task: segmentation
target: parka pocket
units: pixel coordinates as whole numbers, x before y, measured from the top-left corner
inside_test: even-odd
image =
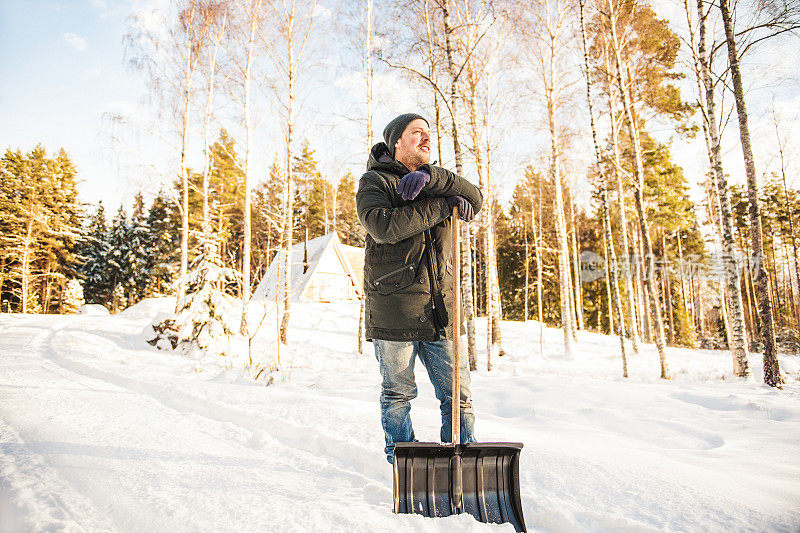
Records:
[[[407,287],[414,282],[415,274],[417,265],[413,264],[404,264],[391,270],[387,273],[381,275],[375,279],[372,283],[375,289],[380,293],[384,295],[388,295]]]

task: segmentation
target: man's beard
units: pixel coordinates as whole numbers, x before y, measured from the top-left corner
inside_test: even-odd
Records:
[[[409,158],[412,164],[418,167],[424,164],[430,163],[431,158],[430,157],[430,152],[426,153],[422,152],[414,152]]]

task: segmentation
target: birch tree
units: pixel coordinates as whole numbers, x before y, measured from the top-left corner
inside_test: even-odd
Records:
[[[201,59],[204,34],[200,11],[202,3],[197,0],[181,0],[174,3],[174,19],[155,10],[137,16],[133,20],[133,27],[124,37],[129,66],[147,76],[151,93],[168,116],[168,130],[180,137],[176,147],[169,139],[167,144],[175,147],[179,154],[177,178],[182,185],[178,205],[181,215],[181,245],[179,279],[184,278],[187,272],[189,248],[189,189],[187,163],[187,153],[191,128],[192,106],[198,90],[196,75]],[[179,284],[177,288],[178,300],[182,297],[185,288]]]
[[[293,169],[296,116],[296,87],[314,22],[317,1],[288,0],[281,3],[270,3],[272,17],[271,22],[277,31],[271,35],[264,34],[267,47],[280,79],[278,103],[282,111],[283,119],[285,177],[282,204],[284,216],[283,255],[281,274],[283,285],[280,307],[280,338],[282,343],[287,344],[287,334],[290,317],[292,280],[291,273],[291,259],[293,219]]]
[[[366,94],[366,143],[367,151],[371,150],[374,143],[373,124],[373,81],[374,77],[373,58],[373,0],[364,0],[362,32],[363,37],[362,62]],[[363,343],[365,324],[365,305],[366,295],[362,293],[364,288],[360,288],[361,294],[359,310],[358,337],[357,346],[359,354],[363,354]],[[427,1],[425,7],[427,23]],[[430,26],[428,22],[428,32],[430,36]],[[438,127],[438,115],[437,117],[437,129]]]
[[[798,250],[794,222],[794,215],[792,211],[792,202],[789,193],[786,174],[787,167],[786,154],[788,139],[787,135],[782,136],[780,129],[780,121],[773,102],[773,108],[772,113],[779,157],[780,171],[787,214],[789,229],[789,238],[792,249],[794,264],[794,275],[798,293],[800,293],[800,263],[798,260]],[[793,307],[795,312],[796,326],[800,327],[800,310],[797,299],[793,297]],[[790,276],[789,274],[791,288],[791,273]]]
[[[649,302],[651,322],[659,358],[662,379],[670,379],[670,373],[666,359],[664,343],[664,331],[659,300],[653,286],[654,273],[653,254],[643,198],[644,180],[644,171],[642,159],[642,152],[637,129],[634,120],[634,114],[629,89],[624,81],[624,74],[617,32],[617,22],[618,14],[614,4],[615,0],[609,0],[608,7],[608,14],[614,63],[614,70],[618,90],[622,98],[626,124],[634,154],[634,195],[636,208],[638,216],[640,239],[642,250],[646,263],[645,275],[643,277],[645,297]]]
[[[202,24],[209,37],[205,47],[206,87],[206,102],[203,114],[203,137],[204,159],[202,189],[203,206],[202,211],[202,230],[204,250],[206,254],[212,252],[211,221],[209,203],[209,186],[212,168],[213,156],[211,152],[210,134],[211,120],[214,113],[214,103],[216,83],[218,75],[217,68],[217,62],[218,54],[225,32],[228,14],[225,5],[221,3],[210,3],[201,7]],[[218,250],[213,251],[218,254]]]
[[[622,267],[625,283],[628,311],[628,330],[632,343],[633,352],[638,354],[640,338],[639,330],[638,307],[636,301],[636,290],[633,280],[633,267],[631,262],[632,250],[629,244],[626,198],[623,181],[623,169],[621,164],[617,118],[614,110],[613,91],[613,83],[609,81],[608,100],[609,120],[611,131],[611,142],[613,150],[613,172],[615,180],[618,201],[619,223],[623,261]],[[608,54],[604,53],[605,66],[610,78],[610,72]]]
[[[503,355],[501,340],[501,327],[502,313],[496,255],[496,239],[493,214],[495,203],[490,164],[491,142],[489,132],[489,83],[490,67],[492,53],[500,48],[501,43],[494,43],[487,46],[479,46],[491,27],[487,3],[481,2],[474,8],[468,0],[459,5],[459,16],[462,29],[463,48],[468,51],[463,68],[462,82],[468,119],[471,144],[470,150],[473,156],[478,174],[479,186],[484,198],[484,206],[480,215],[483,249],[481,254],[484,264],[487,311],[487,366],[491,366],[492,356]],[[466,254],[467,261],[462,261],[464,268],[471,269],[470,255]],[[464,228],[467,236],[470,228]]]
[[[557,240],[560,302],[562,328],[564,337],[565,355],[571,355],[573,350],[573,331],[572,314],[570,309],[571,291],[570,256],[564,208],[564,198],[561,163],[561,143],[559,126],[557,118],[557,109],[565,86],[563,77],[561,52],[565,49],[565,26],[569,6],[560,0],[540,0],[537,5],[536,24],[534,31],[540,32],[536,36],[535,59],[547,113],[550,151],[549,162],[549,171],[554,190],[554,206]]]
[[[707,53],[706,32],[708,11],[704,8],[702,0],[697,0],[696,7],[698,19],[698,33],[697,50],[692,46],[693,59],[695,60],[695,69],[701,101],[704,100],[704,105],[700,105],[709,163],[713,172],[719,207],[722,249],[726,282],[725,287],[728,301],[732,311],[726,314],[730,327],[729,343],[732,354],[734,374],[742,378],[749,374],[748,348],[745,327],[744,310],[741,295],[741,283],[740,270],[735,257],[735,244],[733,234],[733,224],[729,190],[722,163],[719,132],[713,81],[710,67],[711,61]],[[686,5],[687,16],[691,31],[692,20],[690,15],[691,11],[687,0]]]
[[[758,194],[758,183],[750,136],[749,125],[742,78],[739,63],[739,53],[737,49],[737,40],[733,25],[733,20],[728,0],[719,0],[719,7],[725,30],[725,38],[728,54],[728,60],[739,126],[740,139],[746,174],[749,206],[751,248],[752,252],[751,262],[754,269],[760,319],[760,332],[764,348],[763,358],[764,374],[764,383],[774,387],[780,387],[783,383],[777,356],[774,323],[772,312],[772,301],[769,289],[769,278],[764,262],[761,218]]]
[[[598,170],[600,174],[601,212],[606,256],[608,260],[607,266],[613,303],[617,318],[616,322],[619,329],[620,352],[623,364],[623,377],[628,377],[627,358],[625,343],[626,333],[618,282],[618,265],[613,243],[613,237],[607,197],[607,179],[603,172],[602,157],[597,139],[591,91],[591,84],[588,49],[586,35],[584,11],[585,1],[579,0],[579,5],[581,36],[584,62],[584,75],[586,83],[586,93],[594,151]]]
[[[267,12],[264,0],[237,0],[234,6],[236,21],[234,49],[231,55],[235,68],[240,92],[238,98],[241,108],[240,113],[244,124],[245,142],[245,151],[241,166],[244,177],[243,219],[242,256],[241,260],[242,286],[241,294],[242,312],[240,331],[243,335],[248,335],[247,305],[250,299],[251,279],[251,253],[252,233],[251,192],[254,182],[252,174],[252,164],[256,123],[253,114],[253,92],[259,57],[262,51],[260,39],[267,30]]]

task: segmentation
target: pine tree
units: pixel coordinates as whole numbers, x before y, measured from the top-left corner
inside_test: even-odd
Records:
[[[43,306],[43,312],[62,312],[62,296],[68,280],[76,277],[80,260],[76,254],[78,244],[82,236],[84,209],[78,198],[76,183],[77,172],[66,151],[62,148],[57,153],[55,158],[48,160],[49,178],[45,183],[44,195],[48,206],[50,231],[44,239],[45,255],[45,263],[42,268],[43,274],[40,280]]]
[[[336,188],[335,219],[335,228],[342,242],[349,245],[363,247],[365,238],[365,231],[358,218],[355,201],[356,187],[355,177],[349,172],[339,180],[340,181]]]
[[[26,155],[9,149],[2,160],[2,185],[0,189],[0,265],[3,271],[0,285],[3,289],[3,298],[23,312],[59,311],[61,295],[67,279],[75,276],[79,260],[75,253],[75,247],[80,237],[82,209],[78,201],[75,185],[75,169],[65,151],[60,150],[55,158],[49,159],[44,148],[40,144]]]
[[[12,201],[9,206],[10,211],[6,214],[2,237],[3,248],[10,254],[12,260],[9,272],[12,283],[11,292],[19,304],[19,309],[22,313],[37,312],[41,310],[39,295],[36,289],[37,265],[44,255],[42,243],[44,237],[50,230],[48,223],[48,212],[44,197],[42,184],[47,177],[45,149],[39,145],[24,157],[19,150],[15,153],[7,152],[5,168],[10,171],[8,176],[9,180],[5,186],[8,196]]]
[[[241,262],[244,214],[243,210],[245,182],[244,175],[236,148],[235,142],[223,128],[220,132],[220,139],[211,146],[212,165],[210,185],[210,202],[211,232],[216,236],[219,249],[219,255],[224,264],[231,268],[238,268]]]
[[[232,268],[238,268],[241,262],[243,230],[244,177],[236,150],[235,142],[225,129],[221,129],[218,140],[209,147],[211,157],[208,190],[208,197],[210,232],[218,254],[223,262]],[[203,217],[202,173],[197,173],[189,170],[189,262],[199,253],[199,237],[202,233]],[[175,182],[175,190],[179,191],[181,186],[180,182]]]

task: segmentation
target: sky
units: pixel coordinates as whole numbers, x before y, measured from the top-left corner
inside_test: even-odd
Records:
[[[130,134],[124,143],[112,142],[113,125],[108,121],[108,112],[133,117],[146,115],[147,86],[142,76],[126,67],[123,40],[131,14],[164,6],[167,0],[34,0],[22,1],[0,0],[0,147],[29,151],[39,142],[51,153],[65,147],[79,170],[81,199],[92,204],[103,199],[108,212],[122,203],[129,206],[139,189],[152,196],[164,181],[141,164],[146,160],[166,161],[164,145]],[[344,52],[320,55],[299,95],[298,139],[308,139],[317,153],[322,171],[335,182],[348,170],[358,175],[363,171],[366,155],[362,99],[364,88],[359,74],[350,66]],[[794,139],[800,131],[800,54],[796,53],[800,39],[793,37],[759,49],[744,63],[753,138],[759,175],[778,170],[772,114],[773,101],[781,116],[783,133],[788,136],[791,166],[790,179],[797,186],[797,159],[800,143]],[[496,156],[497,186],[501,201],[509,198],[520,168],[531,158],[529,140],[538,133],[518,128],[536,128],[537,121],[504,115],[511,126],[503,129]],[[384,124],[399,113],[418,108],[413,84],[396,74],[377,69],[374,137],[378,140]],[[260,124],[254,166],[258,178],[266,177],[269,164],[280,154],[280,130],[272,121],[269,107],[257,109]],[[706,160],[701,136],[693,140],[671,138],[673,156],[693,186],[705,174]],[[743,182],[744,175],[734,114],[722,137],[726,168],[733,182]],[[658,8],[677,28],[685,24],[681,1],[659,0]],[[322,28],[332,25],[332,11],[321,7],[318,20]],[[588,187],[582,182],[580,155],[574,180],[576,187],[587,196]],[[318,35],[316,45],[330,46],[327,35]],[[687,97],[694,84],[690,76],[683,83]],[[663,140],[670,140],[668,133],[654,133]],[[452,157],[445,157],[444,165],[452,166]],[[217,124],[235,130],[236,124]],[[346,49],[347,42],[332,41]],[[195,158],[190,164],[201,165]]]
[[[127,185],[120,180],[112,154],[108,154],[103,118],[106,112],[130,110],[143,95],[144,85],[140,78],[128,72],[124,64],[122,39],[127,15],[143,3],[134,1],[126,2],[29,0],[24,2],[3,0],[0,5],[0,114],[3,118],[0,130],[0,147],[28,151],[40,142],[51,154],[63,146],[76,164],[81,182],[79,190],[84,201],[93,203],[103,198],[107,204],[117,204],[130,194]]]

